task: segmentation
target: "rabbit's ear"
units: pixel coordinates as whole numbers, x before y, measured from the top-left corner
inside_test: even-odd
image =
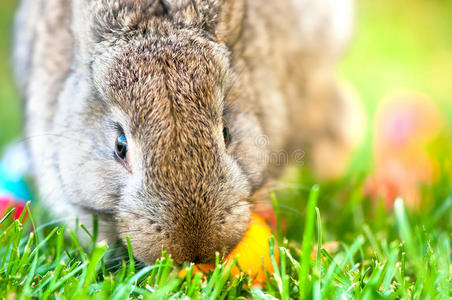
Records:
[[[200,27],[206,31],[214,34],[217,40],[231,46],[236,41],[240,34],[245,11],[245,6],[246,0],[162,0],[169,8],[169,15],[176,23],[181,24],[191,25],[196,27]]]
[[[93,43],[93,36],[91,30],[91,13],[94,6],[94,1],[88,0],[72,0],[72,29],[74,40],[75,58],[78,60],[84,60],[90,57],[89,53]]]
[[[218,40],[224,43],[229,46],[233,45],[239,37],[241,32],[244,18],[245,14],[246,4],[246,0],[219,0],[221,3],[219,9],[218,18],[216,22],[215,33]]]

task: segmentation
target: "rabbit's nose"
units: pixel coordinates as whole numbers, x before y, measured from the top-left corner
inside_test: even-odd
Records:
[[[188,239],[177,241],[179,242],[173,242],[168,248],[168,252],[178,264],[182,264],[188,262],[198,264],[202,263],[205,264],[210,264],[215,262],[215,258],[216,252],[221,252],[221,247],[217,247],[217,243],[211,240],[194,240],[188,238]]]
[[[202,262],[201,257],[199,255],[195,255],[192,262],[196,264],[198,264]]]
[[[210,250],[202,251],[197,253],[193,253],[190,261],[196,264],[214,264],[215,262],[215,256],[217,252],[223,252],[219,249],[208,249]],[[221,253],[220,256],[221,258]]]
[[[215,251],[212,253],[207,252],[204,250],[200,248],[199,251],[191,251],[188,249],[180,249],[182,250],[179,254],[174,256],[174,260],[179,264],[182,264],[188,262],[196,264],[210,264],[215,262]]]

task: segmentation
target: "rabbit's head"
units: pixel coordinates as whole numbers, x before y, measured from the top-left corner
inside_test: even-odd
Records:
[[[232,67],[230,47],[239,37],[244,8],[242,0],[181,1],[171,0],[76,0],[73,5],[74,59],[72,76],[67,80],[63,96],[69,107],[60,116],[70,129],[77,133],[77,139],[63,139],[59,148],[61,182],[72,203],[85,209],[110,216],[112,226],[123,241],[129,235],[135,257],[150,264],[160,256],[162,248],[170,253],[177,262],[212,262],[217,251],[225,255],[239,242],[248,225],[252,205],[251,196],[264,183],[267,147],[258,141],[262,133],[254,108],[245,101],[236,101],[247,96],[247,92],[236,75],[237,71]]]

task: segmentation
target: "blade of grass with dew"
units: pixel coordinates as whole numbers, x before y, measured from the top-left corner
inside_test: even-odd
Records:
[[[394,204],[394,208],[395,216],[397,222],[399,234],[402,241],[406,247],[406,252],[410,260],[412,260],[414,268],[415,268],[417,277],[416,284],[416,290],[420,292],[420,287],[424,278],[424,269],[421,256],[420,258],[419,250],[416,244],[413,239],[413,234],[406,213],[404,205],[402,198],[397,198]]]
[[[219,276],[219,275],[223,268],[223,266],[224,265],[220,264],[219,254],[217,251],[216,253],[215,268],[206,286],[203,290],[202,292],[205,294],[209,295],[212,291],[215,283],[218,280]]]
[[[310,268],[311,254],[313,247],[314,232],[315,216],[315,208],[317,204],[319,193],[319,185],[314,185],[311,190],[309,196],[306,212],[305,226],[303,235],[302,244],[301,270],[299,280],[299,295],[300,299],[306,299],[308,292],[308,277],[310,272]]]
[[[344,266],[350,261],[352,256],[357,252],[364,242],[364,238],[362,236],[358,236],[348,251],[344,255],[340,253],[335,256],[325,276],[324,284],[322,287],[322,299],[328,298],[326,296],[331,288],[331,286],[337,276],[340,276],[339,272],[343,272]]]
[[[230,277],[232,269],[237,263],[237,258],[234,258],[232,262],[228,265],[227,266],[225,270],[223,271],[219,281],[215,284],[215,287],[213,291],[209,297],[213,299],[217,299],[217,298],[220,294],[226,282]]]
[[[288,300],[290,295],[289,290],[289,275],[287,274],[286,267],[286,249],[283,247],[279,247],[280,263],[280,279],[281,277],[280,295],[282,300]]]
[[[129,261],[128,265],[127,276],[128,278],[134,275],[135,271],[135,264],[133,256],[133,252],[131,243],[130,238],[129,236],[126,236],[126,242],[128,255]]]
[[[317,220],[317,249],[316,256],[315,275],[316,279],[313,285],[313,298],[316,299],[320,299],[321,297],[321,282],[322,276],[321,263],[322,265],[321,259],[322,237],[322,227],[320,211],[318,207],[315,207],[316,216]]]

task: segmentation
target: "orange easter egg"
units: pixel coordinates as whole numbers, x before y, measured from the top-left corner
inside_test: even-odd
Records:
[[[232,276],[240,275],[240,269],[247,274],[254,279],[253,283],[258,285],[266,281],[264,269],[271,274],[274,270],[270,256],[268,240],[272,235],[272,233],[269,227],[266,223],[263,218],[256,214],[252,214],[249,227],[241,241],[225,259],[226,262],[231,263],[236,256],[239,267],[234,266],[231,272]],[[199,272],[200,270],[206,273],[210,270],[214,270],[215,266],[206,264],[200,264],[195,267],[195,272]],[[277,247],[275,245],[275,259],[278,263],[279,257]]]

